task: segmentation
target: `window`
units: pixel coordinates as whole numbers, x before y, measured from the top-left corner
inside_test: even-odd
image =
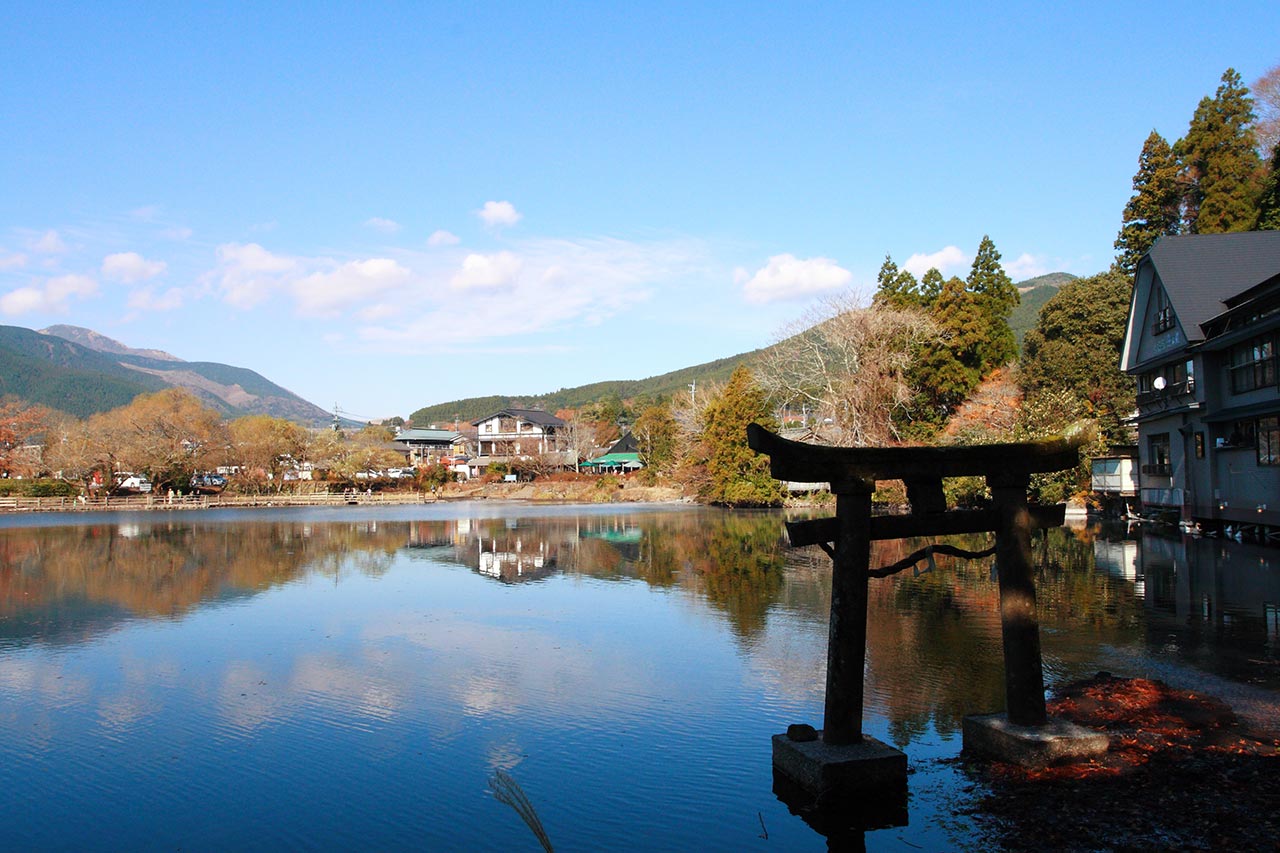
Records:
[[[1280,415],[1258,418],[1256,434],[1257,460],[1259,465],[1280,465]]]
[[[1205,456],[1205,436],[1204,432],[1196,432],[1194,435],[1194,445],[1195,457],[1202,460]]]
[[[1232,349],[1230,367],[1231,386],[1232,392],[1237,394],[1276,385],[1276,375],[1275,340],[1273,335],[1267,335],[1249,341]]]
[[[1174,328],[1174,314],[1166,293],[1162,287],[1155,287],[1152,294],[1153,316],[1153,333],[1158,334]]]
[[[1148,464],[1143,466],[1143,473],[1161,476],[1169,476],[1171,472],[1170,433],[1161,433],[1148,436]]]

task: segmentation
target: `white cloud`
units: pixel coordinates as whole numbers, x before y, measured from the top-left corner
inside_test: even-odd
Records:
[[[250,308],[262,302],[287,285],[301,270],[301,263],[293,258],[276,255],[256,243],[243,244],[222,244],[217,249],[218,267],[204,276],[204,281],[213,285],[221,294],[224,301],[238,308]]]
[[[473,290],[478,289],[489,290],[513,286],[523,264],[519,257],[507,250],[493,255],[469,254],[464,260],[461,268],[451,279],[450,283],[453,288],[463,290]]]
[[[393,348],[398,352],[434,352],[473,349],[483,340],[541,335],[536,348],[540,351],[564,345],[561,340],[546,337],[548,331],[595,324],[649,299],[655,287],[685,285],[696,271],[701,281],[708,276],[705,246],[694,241],[633,242],[615,239],[533,239],[520,242],[513,251],[489,255],[469,254],[461,268],[444,266],[447,260],[436,253],[422,252],[411,263],[422,286],[407,289],[394,317],[398,322],[369,323],[357,329],[358,338],[371,346]],[[485,322],[465,322],[459,310],[455,288],[466,289],[465,317],[483,317]],[[523,342],[500,346],[502,352],[531,352]],[[449,281],[454,286],[445,290],[429,286],[432,281]]]
[[[476,213],[488,227],[513,226],[523,217],[509,201],[486,201],[482,208]]]
[[[436,231],[431,234],[427,241],[427,245],[431,247],[440,247],[457,245],[461,241],[458,236],[446,230],[441,229]]]
[[[411,278],[411,271],[393,260],[377,258],[368,260],[348,262],[332,270],[314,273],[292,282],[292,291],[299,311],[310,314],[325,314],[366,302],[406,283]]]
[[[53,312],[66,312],[69,303],[73,297],[85,298],[96,294],[98,286],[94,279],[81,275],[65,275],[46,280],[43,286],[30,286],[19,288],[0,297],[0,313],[15,315],[38,311]]]
[[[168,265],[162,261],[148,261],[136,252],[125,252],[108,255],[104,259],[100,270],[104,278],[129,283],[135,283],[156,277],[165,271]]]
[[[167,311],[174,310],[182,306],[185,300],[183,291],[179,288],[173,287],[158,293],[152,288],[144,288],[133,291],[129,294],[127,305],[131,309],[147,311]]]
[[[8,269],[21,268],[27,265],[27,255],[20,253],[12,253],[8,254],[0,255],[0,269]]]
[[[390,219],[379,217],[371,217],[365,221],[364,225],[375,230],[388,234],[393,234],[400,231],[403,227],[397,222]]]
[[[1047,260],[1044,256],[1035,256],[1028,253],[1022,253],[1015,261],[1003,263],[1004,271],[1016,282],[1042,275],[1050,271],[1048,267]]]
[[[900,267],[918,278],[932,268],[936,268],[945,275],[956,273],[966,268],[971,262],[962,250],[952,244],[936,252],[912,254]]]
[[[852,279],[852,274],[827,258],[799,259],[790,254],[772,256],[765,266],[749,277],[744,276],[745,270],[737,270],[735,278],[743,287],[744,298],[750,303],[765,303],[778,300],[802,298],[848,286]]]
[[[31,250],[43,254],[62,254],[69,249],[56,230],[51,229],[32,239],[30,245]]]

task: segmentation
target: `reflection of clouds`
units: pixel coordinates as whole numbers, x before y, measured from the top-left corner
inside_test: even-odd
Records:
[[[502,741],[491,742],[486,749],[486,763],[491,771],[500,769],[509,772],[514,769],[527,757],[519,745],[512,737]]]
[[[60,661],[53,659],[38,661],[20,658],[4,659],[0,672],[0,690],[37,697],[42,705],[49,707],[62,707],[85,702],[93,688],[85,679],[67,671]]]
[[[514,628],[448,617],[425,623],[408,618],[383,620],[366,631],[365,639],[384,644],[397,641],[413,644],[412,654],[395,657],[392,663],[404,662],[404,668],[414,673],[427,689],[446,692],[467,716],[513,715],[524,709],[554,704],[566,715],[592,718],[603,712],[620,709],[633,713],[638,697],[661,695],[665,689],[653,678],[653,667],[643,659],[643,651],[616,647],[593,648],[560,635],[546,634],[532,628]]]
[[[23,701],[18,703],[0,702],[0,727],[8,744],[20,747],[33,754],[49,753],[60,745],[59,732],[55,724],[57,711],[72,706],[86,704],[93,687],[84,679],[68,672],[59,660],[32,660],[20,658],[0,658],[0,698],[7,698],[8,694],[21,697]]]
[[[217,691],[216,700],[223,722],[238,734],[246,735],[285,716],[283,709],[286,705],[285,697],[272,688],[266,671],[247,661],[232,661],[225,669]]]

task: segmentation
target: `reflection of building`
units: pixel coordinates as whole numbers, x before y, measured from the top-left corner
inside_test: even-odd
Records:
[[[477,570],[480,574],[510,583],[540,579],[557,571],[556,549],[548,544],[544,538],[538,536],[536,541],[528,543],[517,533],[512,532],[502,536],[494,537],[479,536],[478,544]]]
[[[1112,576],[1132,582],[1137,595],[1144,596],[1145,578],[1140,567],[1138,542],[1131,539],[1111,540],[1100,537],[1094,540],[1094,553],[1095,567]]]
[[[1161,648],[1178,650],[1198,664],[1232,673],[1237,668],[1252,671],[1258,662],[1276,663],[1280,653],[1280,562],[1273,547],[1211,538],[1144,534],[1140,542],[1138,570],[1146,577],[1145,600],[1149,641]],[[1223,649],[1234,650],[1234,658],[1221,654]],[[1280,680],[1280,672],[1269,674]]]
[[[1211,525],[1234,525],[1274,532],[1280,528],[1280,396],[1277,392],[1277,331],[1280,327],[1280,231],[1162,237],[1138,263],[1121,368],[1137,378],[1141,503],[1145,509]]]

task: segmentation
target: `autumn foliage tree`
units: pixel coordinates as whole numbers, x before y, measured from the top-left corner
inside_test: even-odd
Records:
[[[98,462],[109,471],[124,470],[149,474],[157,490],[185,488],[193,473],[214,467],[226,459],[229,437],[222,416],[184,389],[170,388],[151,394],[141,395],[124,407],[92,416],[85,426],[97,449]]]
[[[38,472],[40,461],[38,453],[34,454],[28,449],[36,436],[42,433],[49,422],[50,412],[46,407],[32,404],[13,398],[0,401],[0,477],[31,476]]]

